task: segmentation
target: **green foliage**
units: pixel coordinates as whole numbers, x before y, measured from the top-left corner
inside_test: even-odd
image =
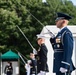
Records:
[[[42,22],[44,26],[47,25],[53,25],[55,24],[55,20],[56,16],[55,16],[57,12],[63,12],[68,14],[72,16],[73,16],[73,18],[70,22],[69,24],[76,24],[76,6],[74,6],[72,2],[67,0],[45,0],[48,2],[46,3],[42,3],[42,0],[0,0],[0,52],[4,53],[5,52],[9,50],[10,49],[15,51],[16,50],[17,50],[23,54],[23,55],[28,57],[29,58],[28,56],[31,51],[32,53],[32,50],[28,43],[21,33],[20,32],[16,26],[17,24],[20,27],[31,43],[37,50],[38,47],[36,41],[36,34],[40,33],[40,31],[41,31],[43,27],[32,15],[34,15],[37,19],[41,21],[41,24]],[[24,74],[25,71],[22,68],[21,71],[21,75]]]

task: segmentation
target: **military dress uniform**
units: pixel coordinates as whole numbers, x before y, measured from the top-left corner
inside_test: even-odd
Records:
[[[7,75],[12,75],[13,71],[13,70],[12,66],[8,65],[7,64],[4,70],[4,73]]]
[[[73,53],[73,37],[71,31],[67,27],[65,27],[57,34],[57,36],[53,38],[50,38],[50,42],[51,42],[54,52],[54,59],[53,59],[54,60],[54,63],[53,63],[53,71],[54,73],[59,73],[60,71],[59,71],[60,67],[62,67],[70,71],[71,73],[75,68],[72,62],[72,53]],[[59,74],[59,75],[63,75],[63,74]],[[58,75],[58,74],[57,74]]]
[[[38,51],[38,55],[37,60],[38,58],[37,63],[38,70],[37,68],[38,72],[39,74],[40,72],[41,71],[46,72],[50,71],[48,70],[47,59],[47,53],[48,51],[45,45],[46,44],[41,44],[41,45]]]
[[[31,59],[30,68],[30,75],[37,75],[37,60],[35,59]]]

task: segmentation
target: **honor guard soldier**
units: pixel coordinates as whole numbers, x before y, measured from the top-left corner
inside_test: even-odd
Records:
[[[9,63],[5,66],[4,73],[7,75],[12,75],[13,74],[13,70],[12,63],[11,62],[7,62]]]
[[[53,66],[54,64],[53,68],[53,72],[57,74],[55,75],[68,75],[69,72],[69,75],[71,75],[71,73],[74,69],[75,71],[75,68],[72,61],[73,46],[73,37],[71,32],[67,27],[67,25],[70,19],[71,19],[73,18],[69,16],[69,15],[61,13],[57,13],[57,17],[58,16],[55,21],[56,21],[56,25],[60,30],[57,35],[56,37],[51,37],[50,40],[51,43],[54,51],[54,60],[53,58],[54,61]]]
[[[25,67],[27,75],[37,75],[37,62],[35,58],[35,55],[32,53],[30,53],[30,56],[31,60],[28,60],[26,65],[25,63]]]
[[[32,53],[30,53],[31,62],[30,65],[30,75],[37,75],[37,60],[35,59],[35,55]]]
[[[39,48],[38,52],[37,56],[38,54],[37,60],[38,58],[37,62],[38,66],[37,64],[38,70],[38,75],[45,75],[46,73],[47,72],[48,72],[47,57],[48,50],[47,49],[47,48],[45,44],[45,41],[44,36],[40,35],[37,35],[38,39],[37,37],[37,42],[40,47]]]

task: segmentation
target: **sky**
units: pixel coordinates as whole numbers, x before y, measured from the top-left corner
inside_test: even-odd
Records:
[[[75,6],[76,4],[76,0],[70,0],[72,1]]]
[[[76,4],[76,0],[70,0],[72,1],[75,6]],[[44,2],[46,2],[46,0],[41,0]]]

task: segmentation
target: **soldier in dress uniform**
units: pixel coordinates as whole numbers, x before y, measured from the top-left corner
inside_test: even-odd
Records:
[[[7,75],[12,75],[13,74],[13,70],[12,63],[11,62],[7,62],[9,63],[5,66],[4,73]]]
[[[42,35],[36,35],[38,36],[37,41],[38,45],[40,46],[38,52],[37,56],[38,54],[37,60],[38,58],[37,62],[38,66],[37,65],[38,69],[38,75],[45,75],[47,73],[45,72],[49,72],[48,71],[47,58],[47,52],[48,52],[47,48],[45,44],[45,40]]]
[[[67,25],[70,19],[71,19],[73,18],[68,15],[63,13],[57,13],[57,17],[55,21],[56,21],[56,25],[60,30],[55,38],[53,35],[50,39],[50,41],[52,45],[54,52],[54,60],[53,58],[54,61],[53,66],[54,64],[53,68],[53,72],[57,74],[55,75],[68,75],[69,72],[69,75],[71,75],[71,73],[74,69],[75,71],[75,68],[72,61],[73,46],[73,37],[71,32],[67,27]]]
[[[32,53],[30,53],[31,62],[30,65],[30,75],[37,75],[37,60],[35,59],[35,55]]]
[[[35,55],[32,53],[30,53],[30,57],[31,59],[27,61],[27,64],[25,64],[25,68],[27,72],[27,75],[37,75],[37,60],[35,59]]]

